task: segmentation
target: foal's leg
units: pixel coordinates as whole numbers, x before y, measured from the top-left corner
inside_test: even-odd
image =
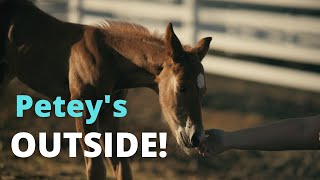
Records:
[[[93,158],[85,157],[87,179],[90,180],[101,180],[106,179],[106,169],[104,163],[104,157],[102,152],[98,157]],[[82,132],[83,135],[80,141],[81,146],[84,153],[84,150],[91,151],[92,151],[92,148],[91,148],[84,143],[84,136],[89,133],[92,132],[98,132],[99,120],[95,121],[95,123],[91,124],[90,125],[86,124],[86,119],[90,116],[87,109],[85,108],[83,112],[83,116],[79,118],[76,118],[76,128],[78,132]],[[90,98],[85,98],[88,99],[92,99]]]
[[[119,130],[119,123],[120,119],[117,119],[113,117],[113,113],[114,109],[111,107],[109,107],[104,109],[104,110],[100,116],[99,121],[99,127],[100,133],[108,132],[112,132],[113,133],[112,140],[112,147],[113,157],[109,158],[108,159],[109,163],[112,165],[113,171],[117,178],[117,180],[128,180],[132,179],[132,175],[131,170],[129,163],[129,159],[127,158],[117,158],[116,155],[117,142],[116,139],[116,134]],[[111,103],[112,105],[115,100],[121,99],[125,99],[127,94],[127,90],[122,90],[112,95]],[[104,144],[104,140],[102,140],[101,144]]]

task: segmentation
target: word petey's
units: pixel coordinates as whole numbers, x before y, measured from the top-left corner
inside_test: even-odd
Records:
[[[33,100],[30,96],[26,95],[17,95],[17,106],[16,113],[17,117],[24,117],[24,111],[31,109],[34,104],[35,111],[36,115],[42,118],[50,117],[51,115],[52,106],[54,106],[54,112],[55,116],[61,118],[66,116],[66,112],[72,117],[82,117],[85,106],[89,113],[90,117],[86,119],[86,124],[91,124],[95,122],[102,107],[103,103],[110,104],[110,95],[105,95],[105,100],[95,100],[95,106],[91,100],[84,100],[84,102],[80,100],[72,100],[67,103],[59,96],[53,101],[53,105],[47,100],[39,100],[33,104]],[[127,113],[127,109],[125,108],[126,102],[125,100],[117,100],[113,102],[113,106],[116,111],[112,112],[114,117],[124,117]],[[67,111],[65,112],[61,110],[63,106],[67,106]]]

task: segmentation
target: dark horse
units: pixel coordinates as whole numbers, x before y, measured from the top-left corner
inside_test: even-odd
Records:
[[[82,100],[89,99],[94,100],[103,98],[105,94],[111,94],[113,100],[126,98],[127,88],[147,87],[152,89],[159,94],[159,100],[164,115],[179,145],[187,151],[191,148],[198,147],[204,137],[200,104],[206,90],[204,72],[201,62],[208,50],[211,37],[201,39],[194,47],[188,46],[182,46],[174,31],[171,23],[167,26],[164,38],[156,34],[150,32],[145,28],[139,25],[122,22],[107,21],[97,26],[88,26],[60,21],[43,12],[27,0],[9,0],[0,3],[1,25],[1,72],[2,77],[1,88],[5,87],[12,78],[16,77],[36,91],[52,99],[59,95],[68,100],[77,99]],[[76,130],[85,134],[91,132],[118,132],[118,120],[113,120],[112,107],[106,106],[100,114],[98,119],[94,124],[86,125],[85,121],[88,117],[88,111],[84,110],[82,118],[76,118]],[[96,158],[85,158],[87,179],[105,179],[106,171],[103,155]],[[113,157],[108,159],[118,179],[131,179],[131,171],[127,159]],[[82,149],[90,151],[89,147],[81,140]],[[99,143],[104,147],[103,140]]]

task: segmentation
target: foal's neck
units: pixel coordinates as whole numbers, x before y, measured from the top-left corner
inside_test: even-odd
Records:
[[[118,57],[114,58],[117,66],[120,72],[120,79],[117,88],[129,88],[144,87],[148,87],[157,91],[157,85],[155,81],[156,76],[160,73],[163,62],[164,61],[165,51],[164,43],[159,40],[161,39],[154,39],[141,35],[133,36],[122,34],[110,33],[107,38],[107,42],[117,53]]]

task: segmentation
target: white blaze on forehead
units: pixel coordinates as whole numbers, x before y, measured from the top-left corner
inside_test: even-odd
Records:
[[[198,88],[201,88],[199,89],[204,88],[205,85],[204,76],[202,73],[200,73],[197,78],[197,84]]]

